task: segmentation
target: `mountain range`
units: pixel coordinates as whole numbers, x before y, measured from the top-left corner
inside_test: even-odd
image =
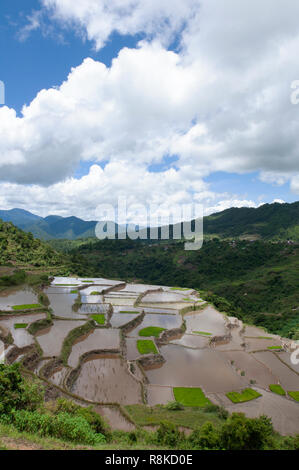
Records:
[[[272,239],[285,240],[289,239],[299,242],[299,202],[289,204],[287,203],[282,204],[278,203],[269,204],[265,204],[257,208],[231,208],[209,216],[204,218],[204,234],[208,237],[231,238],[238,237],[250,239]],[[94,238],[97,221],[85,221],[75,216],[65,217],[54,215],[50,215],[44,218],[25,210],[16,208],[11,210],[0,210],[0,219],[6,222],[11,222],[18,227],[27,232],[31,232],[36,237],[44,240],[59,239],[65,239],[74,240],[82,238]],[[116,232],[124,231],[124,226],[116,226]]]

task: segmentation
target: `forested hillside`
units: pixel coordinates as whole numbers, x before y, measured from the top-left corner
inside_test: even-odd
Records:
[[[58,266],[64,264],[66,261],[66,257],[60,253],[56,252],[51,246],[39,240],[34,238],[32,234],[24,232],[16,227],[11,223],[3,222],[0,218],[0,265],[4,265],[9,263],[16,266],[21,265],[30,265],[34,267],[53,266]]]
[[[290,245],[285,242],[274,243],[260,241],[252,242],[242,241],[236,242],[220,241],[216,239],[205,242],[201,250],[185,252],[183,243],[167,242],[150,245],[134,241],[101,241],[82,244],[72,252],[73,269],[83,275],[91,275],[147,282],[166,285],[187,286],[203,291],[223,309],[245,320],[265,327],[271,332],[296,338],[299,333],[299,245]],[[218,297],[222,297],[226,301],[220,301]]]

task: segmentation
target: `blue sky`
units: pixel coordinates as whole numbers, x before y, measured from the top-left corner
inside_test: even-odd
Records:
[[[257,205],[277,199],[292,202],[298,200],[299,174],[296,137],[297,113],[281,95],[280,89],[289,89],[291,77],[296,79],[291,67],[288,74],[273,78],[271,59],[277,68],[277,56],[274,50],[268,51],[266,43],[278,37],[295,42],[299,34],[295,23],[278,32],[276,19],[271,17],[263,29],[255,31],[255,14],[259,11],[258,2],[253,1],[252,17],[247,17],[249,37],[240,29],[226,45],[227,33],[218,29],[223,13],[211,9],[216,0],[202,2],[202,18],[198,0],[182,1],[180,10],[168,0],[162,12],[158,2],[144,2],[136,12],[130,0],[124,1],[124,9],[121,13],[111,0],[109,13],[98,6],[106,1],[98,1],[92,16],[86,11],[83,0],[78,0],[76,8],[68,8],[68,0],[48,0],[54,9],[47,8],[47,0],[2,0],[0,7],[0,79],[5,83],[6,103],[0,109],[0,133],[2,125],[4,139],[0,145],[0,205],[6,208],[21,206],[45,216],[53,212],[65,215],[73,214],[92,218],[99,199],[111,203],[118,194],[127,194],[131,201],[150,203],[151,195],[156,190],[154,199],[167,203],[201,201],[209,212],[233,205]],[[250,59],[255,49],[249,34],[261,39],[262,52],[270,63],[269,70],[263,69],[263,54],[255,63]],[[254,76],[251,82],[233,87],[240,77],[237,60],[244,60],[246,51],[247,76]],[[243,12],[232,1],[236,21],[244,26]],[[53,111],[53,88],[57,89],[56,104],[60,110],[59,115]],[[73,193],[80,194],[74,203],[64,195]],[[90,195],[90,185],[97,187],[93,201]],[[135,174],[139,184],[133,185],[130,179]],[[220,94],[217,75],[224,84]],[[284,58],[285,67],[292,63],[291,58]],[[36,97],[41,90],[46,90],[44,98]],[[22,114],[23,105],[27,105],[27,116]],[[87,92],[86,100],[81,95],[85,87]],[[254,104],[265,99],[264,106]],[[268,75],[274,83],[267,85]],[[38,26],[31,27],[34,17]],[[281,126],[277,117],[282,112]],[[273,95],[269,103],[269,89]],[[67,87],[60,88],[64,81]]]

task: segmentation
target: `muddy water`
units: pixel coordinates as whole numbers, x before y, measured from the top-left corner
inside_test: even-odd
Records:
[[[93,292],[100,292],[101,294],[102,290],[104,290],[112,286],[106,285],[93,285],[93,286],[83,289],[79,292],[81,292],[81,295],[89,295]]]
[[[244,341],[246,345],[246,350],[249,352],[265,350],[272,346],[281,346],[281,342],[279,340],[273,339],[272,338],[268,339],[250,338],[246,337],[245,336]]]
[[[296,373],[292,371],[276,357],[276,355],[270,352],[261,352],[259,353],[255,353],[253,354],[255,358],[266,365],[278,379],[283,388],[288,391],[299,391],[299,377]]]
[[[209,346],[209,338],[199,335],[197,335],[185,334],[182,338],[171,341],[172,344],[175,344],[187,347],[194,348],[208,348]]]
[[[81,315],[73,311],[72,307],[78,294],[47,294],[50,301],[50,306],[52,309],[55,316],[65,318],[76,319],[85,318]]]
[[[182,294],[175,293],[169,292],[158,292],[156,293],[149,293],[142,299],[142,303],[151,303],[178,302],[182,302],[183,298],[186,298],[186,295]]]
[[[164,387],[152,385],[148,385],[147,390],[147,397],[148,403],[151,407],[152,406],[160,404],[164,405],[171,401],[174,401],[174,396],[171,387]]]
[[[155,314],[146,314],[142,323],[138,327],[131,331],[129,335],[130,337],[134,336],[138,336],[138,333],[140,330],[149,326],[154,326],[169,329],[179,328],[182,323],[182,319],[180,315]]]
[[[52,383],[58,386],[63,387],[63,383],[66,376],[69,370],[65,367],[61,367],[57,369],[56,369],[49,379]]]
[[[113,313],[112,317],[110,321],[112,327],[118,328],[128,323],[138,316],[140,314],[121,314]]]
[[[46,318],[46,315],[42,313],[38,314],[34,314],[24,315],[18,316],[0,317],[0,325],[4,326],[5,328],[9,329],[13,337],[14,343],[17,347],[22,348],[30,345],[34,343],[34,338],[30,335],[26,329],[15,329],[14,325],[18,323],[22,324],[28,324],[28,327],[32,323],[42,319]]]
[[[251,380],[255,380],[258,386],[267,389],[271,383],[272,384],[278,383],[276,376],[264,365],[257,361],[254,356],[243,351],[238,351],[234,352],[232,351],[230,352],[224,352],[223,354],[229,362],[234,361],[232,367],[238,369],[239,372],[244,371],[245,373],[244,379],[246,379],[249,385]]]
[[[108,329],[104,328],[102,329],[97,329],[82,337],[77,340],[73,345],[71,353],[69,357],[68,363],[71,367],[75,368],[78,364],[80,356],[81,356],[87,352],[92,351],[108,349],[113,350],[119,350],[120,346],[120,334],[119,330],[115,329]]]
[[[121,305],[128,307],[128,306],[133,307],[136,300],[135,298],[128,298],[124,296],[123,297],[117,296],[119,297],[113,296],[106,296],[104,297],[105,303],[109,303],[116,306],[123,306]]]
[[[170,309],[162,307],[163,308],[155,307],[157,306],[153,307],[143,306],[145,307],[139,307],[143,310],[148,314],[162,314],[177,315],[178,313],[178,309],[170,308]]]
[[[198,350],[194,350],[174,345],[168,345],[160,348],[160,352],[167,361],[162,367],[148,371],[146,373],[151,384],[165,385],[170,386],[202,387],[206,392],[226,392],[241,389],[244,385],[244,381],[232,369],[229,363],[223,359],[222,355],[216,351],[207,349]]]
[[[10,288],[1,292],[0,297],[0,310],[8,310],[6,311],[12,310],[12,306],[31,304],[38,304],[37,295],[32,291],[28,289]]]
[[[266,332],[262,329],[254,326],[246,326],[245,329],[244,336],[255,337],[271,337],[271,335]]]
[[[245,340],[241,334],[242,326],[241,324],[239,327],[236,327],[229,330],[230,334],[231,334],[231,338],[229,342],[225,344],[218,343],[214,346],[218,349],[222,351],[226,351],[237,350],[242,351],[243,349],[243,345],[245,342]]]
[[[138,295],[152,289],[157,289],[157,286],[148,285],[140,284],[127,284],[125,288],[120,291],[121,292],[137,293]]]
[[[46,295],[51,294],[70,294],[72,290],[77,290],[77,288],[75,287],[55,287],[51,286],[45,289],[44,290],[44,291]]]
[[[298,373],[299,373],[299,364],[293,364],[291,360],[291,354],[286,352],[282,352],[278,354],[280,355],[279,356],[283,362],[289,365],[292,369]]]
[[[137,348],[137,338],[126,338],[126,350],[127,358],[129,361],[134,360],[141,356]]]
[[[89,303],[91,304],[85,303],[87,304],[82,304],[78,312],[82,317],[85,317],[86,315],[95,314],[105,314],[108,312],[109,306],[108,304],[97,304]]]
[[[82,295],[81,298],[82,303],[93,304],[102,304],[103,302],[103,297],[100,295]]]
[[[194,331],[201,331],[209,333],[212,333],[213,336],[221,336],[227,334],[227,331],[225,327],[225,321],[223,316],[212,307],[208,305],[203,311],[197,312],[192,313],[185,315],[186,324],[187,328],[187,333],[190,333]]]
[[[132,378],[127,369],[127,363],[120,358],[114,357],[105,357],[98,355],[85,362],[78,378],[73,387],[73,392],[83,398],[89,400],[96,402],[108,403],[133,404],[142,403],[141,396],[141,388],[140,384]]]
[[[37,333],[36,338],[42,349],[44,357],[50,357],[59,356],[63,342],[66,337],[70,331],[83,325],[86,321],[79,321],[55,320],[53,326]]]

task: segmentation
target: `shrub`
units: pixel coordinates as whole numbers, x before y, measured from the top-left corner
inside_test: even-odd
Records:
[[[192,448],[197,449],[211,449],[215,450],[220,449],[220,436],[219,432],[212,423],[206,421],[200,428],[193,431],[188,438],[188,442],[191,443]]]
[[[172,448],[177,446],[182,438],[182,433],[181,433],[176,425],[172,423],[166,421],[161,423],[156,433],[156,439],[158,444],[167,446]]]
[[[36,409],[43,401],[44,391],[40,384],[35,382],[27,381],[23,378],[20,372],[20,365],[16,364],[10,365],[0,364],[0,414],[9,414],[12,410],[16,410],[24,408],[31,410]]]
[[[78,405],[71,401],[64,398],[59,398],[56,403],[55,408],[53,411],[56,414],[63,412],[73,416],[79,416],[85,419],[89,424],[94,432],[104,434],[110,440],[111,434],[109,427],[102,417],[92,409],[92,406],[86,407],[82,407]]]
[[[223,425],[221,429],[221,443],[223,448],[227,450],[261,450],[266,448],[268,442],[273,433],[273,428],[271,419],[265,416],[262,416],[258,418],[246,418],[245,413],[233,413],[231,417]]]
[[[180,403],[176,401],[172,401],[170,402],[166,405],[165,406],[168,410],[173,411],[183,410],[184,408],[184,406]]]
[[[96,434],[86,420],[80,416],[73,416],[66,413],[60,413],[53,416],[49,414],[42,414],[36,411],[31,412],[23,410],[13,412],[10,416],[12,424],[21,432],[27,432],[33,434],[38,434],[42,436],[49,436],[85,444],[93,445],[107,441],[102,434]]]

